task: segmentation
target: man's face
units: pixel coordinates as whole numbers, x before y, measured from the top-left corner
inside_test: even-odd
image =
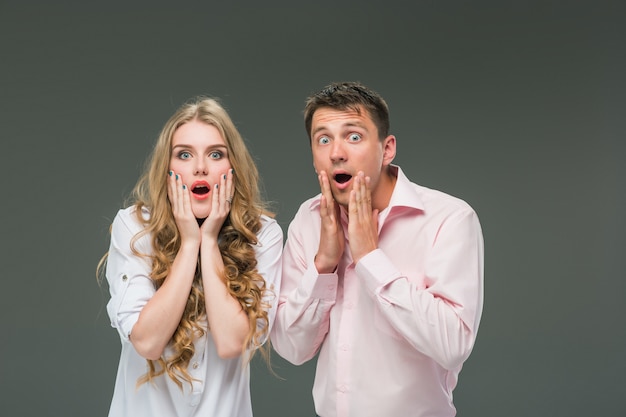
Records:
[[[360,170],[371,179],[372,200],[376,202],[376,195],[390,193],[380,181],[383,170],[393,159],[395,155],[395,137],[389,136],[383,140],[379,140],[378,130],[367,111],[361,108],[360,114],[353,110],[340,110],[324,107],[315,111],[312,119],[311,134],[311,143],[313,158],[313,162],[316,172],[325,171],[329,178],[332,193],[335,201],[344,207],[348,207],[350,191],[352,191],[354,178]]]

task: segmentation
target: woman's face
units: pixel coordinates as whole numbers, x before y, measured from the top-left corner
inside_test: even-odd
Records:
[[[212,194],[215,190],[215,185],[220,183],[220,177],[226,174],[231,167],[225,140],[216,127],[197,120],[193,120],[182,125],[175,131],[172,140],[172,152],[169,166],[174,175],[178,174],[190,192],[192,211],[197,219],[207,218],[211,210]]]

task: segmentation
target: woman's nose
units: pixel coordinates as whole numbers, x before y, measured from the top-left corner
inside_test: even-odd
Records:
[[[208,173],[207,165],[205,161],[201,158],[196,159],[194,174],[197,175],[207,175]]]

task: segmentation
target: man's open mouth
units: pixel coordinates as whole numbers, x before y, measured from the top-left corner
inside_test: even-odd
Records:
[[[336,174],[334,177],[334,179],[337,183],[342,184],[348,182],[352,177],[351,175],[343,173],[339,173],[341,174]]]

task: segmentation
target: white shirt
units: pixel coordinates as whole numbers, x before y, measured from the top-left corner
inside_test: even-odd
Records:
[[[121,340],[122,348],[113,397],[109,413],[109,417],[180,417],[184,416],[229,417],[252,417],[249,383],[249,366],[242,367],[241,357],[227,360],[219,358],[210,333],[194,341],[195,353],[189,364],[188,371],[195,380],[192,386],[184,381],[182,391],[166,373],[147,383],[137,386],[137,380],[148,372],[147,361],[136,352],[128,337],[143,307],[156,291],[153,281],[149,277],[151,269],[149,258],[137,256],[131,250],[131,239],[144,227],[136,218],[134,206],[119,211],[112,225],[111,240],[106,273],[111,296],[107,308],[112,327],[118,330]],[[274,293],[266,296],[272,307],[268,314],[270,328],[274,320],[281,276],[281,256],[283,237],[282,230],[276,221],[262,215],[262,227],[258,234],[258,244],[255,248],[258,270]],[[140,253],[152,254],[151,235],[144,235],[134,245]],[[143,211],[144,218],[148,216],[148,211]]]

